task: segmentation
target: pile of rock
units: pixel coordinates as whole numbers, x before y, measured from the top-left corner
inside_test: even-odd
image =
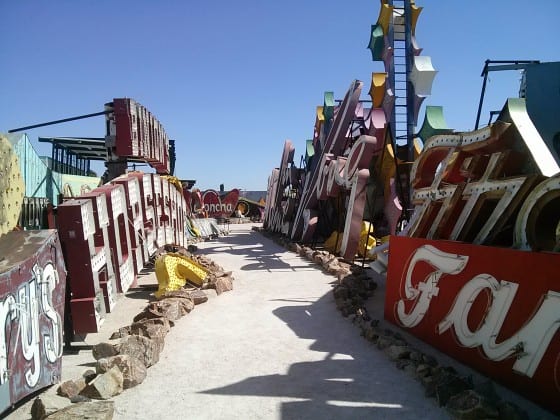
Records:
[[[279,245],[321,266],[325,271],[341,280],[345,277],[352,274],[352,271],[358,267],[347,262],[333,254],[325,250],[314,249],[308,246],[302,245],[292,241],[283,235],[278,233],[273,233],[256,225],[252,229],[259,232],[264,236],[272,240]]]
[[[104,418],[111,419],[113,414],[113,402],[107,400],[116,395],[143,382],[146,377],[148,368],[158,362],[165,343],[165,338],[177,320],[189,313],[198,305],[208,301],[208,296],[205,290],[214,289],[218,295],[233,288],[231,272],[226,272],[208,257],[202,256],[191,256],[211,272],[201,289],[190,287],[166,293],[156,300],[149,302],[145,308],[133,318],[133,323],[114,332],[109,340],[119,340],[118,343],[104,342],[94,345],[91,352],[96,362],[95,369],[89,369],[78,379],[65,381],[57,388],[57,394],[70,399],[74,404],[48,415],[39,397],[35,401],[32,408],[32,419]],[[91,412],[98,414],[93,415],[87,414]]]
[[[196,262],[208,270],[209,272],[201,289],[214,289],[219,296],[221,293],[233,290],[232,275],[232,271],[225,271],[211,259],[203,255],[192,255],[191,258]]]
[[[491,418],[504,419],[528,419],[528,414],[516,405],[500,398],[496,392],[490,380],[475,384],[472,377],[461,376],[452,366],[441,366],[435,358],[412,347],[401,334],[390,329],[379,327],[379,320],[371,320],[365,312],[358,310],[352,320],[360,329],[362,336],[386,354],[390,360],[394,362],[397,368],[402,370],[412,377],[420,381],[424,388],[426,397],[435,398],[440,406],[445,407],[454,418],[461,419],[487,419]]]

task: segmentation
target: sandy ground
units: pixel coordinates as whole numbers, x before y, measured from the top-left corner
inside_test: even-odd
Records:
[[[444,419],[450,416],[431,399],[426,399],[421,384],[396,367],[384,354],[360,336],[357,328],[337,312],[331,291],[334,279],[306,261],[253,231],[251,224],[230,225],[230,234],[217,240],[199,244],[199,253],[207,255],[227,270],[234,271],[234,290],[218,296],[211,290],[209,301],[178,321],[167,337],[159,363],[149,368],[146,381],[114,398],[116,419],[165,419],[178,418],[211,419],[353,419],[361,418]],[[94,366],[90,345],[106,340],[114,330],[130,323],[134,315],[142,310],[150,296],[147,286],[158,284],[152,272],[140,278],[138,287],[119,300],[116,311],[108,316],[99,334],[91,334],[74,344],[75,352],[63,355],[63,380],[78,378],[85,369]],[[509,392],[509,399],[519,403],[530,412],[532,418],[546,418],[549,414]],[[372,315],[381,320],[383,307],[383,283],[370,304]],[[7,419],[29,419],[30,401],[9,415]],[[414,345],[434,355],[444,364],[454,363],[421,342]],[[54,385],[40,396],[53,405],[57,403]]]

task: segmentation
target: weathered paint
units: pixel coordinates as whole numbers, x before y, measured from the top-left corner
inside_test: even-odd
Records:
[[[75,333],[80,334],[98,331],[105,317],[105,302],[101,286],[102,274],[107,264],[107,260],[111,256],[106,254],[104,247],[96,247],[94,237],[96,232],[92,201],[88,199],[69,200],[58,206],[57,215],[57,225],[68,272],[68,284],[71,294],[71,302],[70,300],[73,327]]]
[[[505,227],[516,223],[515,233],[518,245],[528,249],[529,244],[528,237],[535,250],[543,249],[542,244],[555,237],[559,211],[559,200],[551,200],[558,192],[558,182],[548,182],[545,187],[539,187],[540,195],[547,197],[546,202],[550,204],[546,211],[550,222],[540,227],[533,222],[544,209],[536,205],[535,186],[544,177],[560,171],[549,150],[530,122],[522,99],[514,100],[509,99],[495,124],[470,132],[435,135],[426,142],[423,152],[414,163],[411,172],[411,183],[414,188],[412,196],[415,207],[414,214],[407,228],[407,236],[459,240],[480,244],[493,244],[499,239],[501,244],[511,245],[514,241],[513,229]],[[532,190],[530,203],[524,204]],[[532,218],[528,219],[527,213],[531,209]],[[554,245],[544,249],[553,251]],[[523,214],[518,213],[523,204]],[[510,235],[504,239],[504,232]]]
[[[202,193],[202,200],[205,212],[207,213],[208,217],[217,218],[226,218],[232,215],[236,209],[239,197],[239,190],[233,189],[223,196],[221,198],[217,191],[213,190],[207,190]]]
[[[528,252],[494,247],[485,247],[449,241],[441,241],[393,236],[390,241],[389,262],[385,302],[385,318],[455,358],[556,412],[560,413],[560,367],[558,363],[560,352],[560,310],[560,286],[557,280],[557,269],[560,263],[560,254]]]
[[[130,98],[114,98],[113,103],[113,114],[107,114],[109,126],[108,138],[114,137],[114,144],[109,144],[116,156],[146,160],[158,173],[165,174],[170,173],[169,146],[169,139],[160,122],[142,105]]]
[[[65,198],[76,197],[95,188],[99,185],[100,178],[63,174],[50,170],[44,160],[37,153],[31,144],[27,135],[19,133],[15,133],[6,135],[12,144],[15,154],[18,158],[22,177],[25,183],[25,196],[30,197],[47,198],[51,203],[56,204],[58,195],[63,194]]]
[[[0,332],[0,412],[27,396],[45,387],[59,382],[61,371],[61,359],[63,347],[63,329],[66,276],[64,260],[56,230],[10,232],[0,237]]]
[[[187,208],[182,192],[166,179],[156,174],[131,173],[123,176],[76,199],[66,201],[58,207],[57,226],[68,265],[68,282],[72,292],[71,309],[74,332],[78,334],[97,332],[103,321],[106,313],[112,310],[117,299],[117,293],[126,293],[135,283],[138,274],[158,248],[167,244],[185,246],[185,228]]]

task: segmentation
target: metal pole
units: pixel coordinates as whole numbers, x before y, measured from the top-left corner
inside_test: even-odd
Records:
[[[105,111],[89,114],[73,117],[63,119],[49,122],[32,125],[9,130],[8,133],[12,133],[45,126],[50,125],[77,120],[82,119],[103,115],[113,112],[112,110],[108,111]]]
[[[482,88],[479,103],[476,120],[475,125],[475,130],[477,130],[479,126],[480,118],[485,92],[487,82],[488,74],[488,65],[490,61],[488,58],[485,62],[485,65],[483,69],[482,74],[484,76]]]

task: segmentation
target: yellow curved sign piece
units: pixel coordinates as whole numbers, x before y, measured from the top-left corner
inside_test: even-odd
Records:
[[[389,5],[382,1],[381,6],[380,12],[377,23],[383,30],[384,35],[388,35],[389,31],[389,26],[392,21],[393,12],[394,6]]]
[[[387,73],[381,72],[372,72],[372,77],[371,86],[369,92],[374,108],[378,108],[382,105],[386,89],[386,85]]]
[[[322,126],[325,120],[325,117],[323,111],[323,106],[317,106],[316,108],[316,112],[315,131],[317,136],[320,135],[321,130],[321,126]]]
[[[420,14],[423,9],[422,7],[419,7],[413,4],[411,6],[411,32],[413,36],[415,34],[415,30],[418,18]]]
[[[208,273],[206,269],[191,259],[183,255],[176,253],[169,253],[157,258],[155,262],[155,271],[158,282],[158,289],[155,293],[155,297],[159,298],[166,292],[179,290],[185,285],[187,280],[201,287]]]

